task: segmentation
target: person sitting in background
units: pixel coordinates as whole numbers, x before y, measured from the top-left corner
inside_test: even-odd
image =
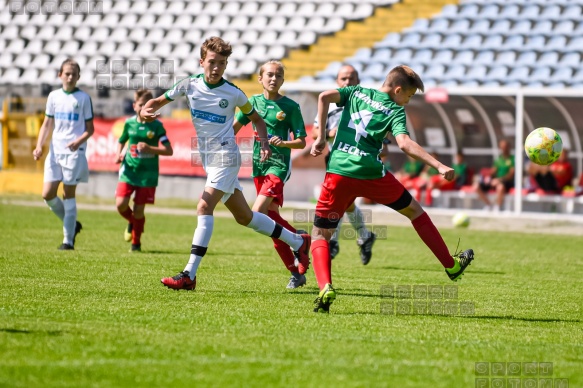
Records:
[[[548,194],[560,194],[566,186],[570,186],[572,184],[573,176],[573,168],[568,159],[568,152],[565,148],[557,161],[550,165],[540,165],[530,162],[527,171],[529,176],[530,182],[535,189],[539,189]]]
[[[414,188],[415,179],[419,177],[425,166],[424,162],[417,160],[407,154],[407,160],[399,171],[395,175],[398,181],[408,190]]]
[[[563,149],[562,153],[557,161],[549,166],[550,170],[554,177],[556,181],[559,190],[562,191],[566,187],[572,185],[574,176],[572,164],[568,161],[568,149]]]
[[[515,169],[514,156],[510,154],[510,143],[506,140],[500,140],[499,147],[501,151],[501,155],[495,160],[490,174],[482,174],[479,181],[474,186],[479,197],[486,205],[485,210],[492,210],[499,211],[505,194],[514,186],[514,173]],[[495,190],[496,194],[496,199],[494,208],[486,193],[491,190]]]
[[[426,191],[425,202],[427,206],[432,206],[433,202],[432,193],[432,189],[438,189],[443,191],[460,189],[463,186],[468,184],[468,168],[466,163],[464,160],[464,156],[461,150],[459,149],[454,158],[454,163],[452,167],[455,173],[455,177],[453,181],[449,181],[445,179],[439,174],[431,176],[425,188]]]

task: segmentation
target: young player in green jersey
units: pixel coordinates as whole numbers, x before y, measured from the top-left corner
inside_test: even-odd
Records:
[[[370,262],[372,255],[372,248],[376,240],[376,235],[371,231],[369,231],[365,223],[365,217],[359,207],[353,202],[346,210],[347,216],[351,224],[357,233],[357,237],[356,241],[360,251],[361,264],[366,265]],[[332,148],[344,107],[333,104],[329,110],[327,117],[326,130],[326,134],[330,152]],[[356,69],[351,65],[342,65],[337,74],[336,81],[338,87],[356,86],[360,83],[359,75]],[[341,233],[342,217],[339,221],[336,231],[330,239],[329,244],[331,259],[334,259],[339,253],[340,248],[338,240]],[[317,139],[320,130],[317,117],[316,116],[312,132],[313,139]],[[326,165],[327,165],[331,154],[329,152],[325,158]],[[386,154],[387,147],[384,147],[382,157]]]
[[[253,170],[252,174],[258,195],[254,205],[253,210],[267,215],[279,224],[296,233],[296,229],[280,216],[279,209],[283,204],[283,194],[284,184],[291,175],[291,149],[303,149],[306,144],[305,140],[306,134],[305,128],[299,105],[295,102],[279,93],[281,87],[284,81],[284,65],[278,61],[268,61],[259,68],[259,80],[263,88],[263,93],[252,96],[249,100],[259,115],[264,119],[267,129],[267,133],[272,155],[267,161],[262,162],[260,153],[261,147],[259,141],[254,142],[253,159]],[[287,288],[297,288],[306,284],[306,278],[304,274],[300,274],[296,268],[294,256],[289,246],[282,241],[274,238],[274,246],[286,268],[290,271],[291,275]],[[239,110],[233,126],[236,132],[251,121]],[[293,133],[293,141],[289,136]],[[257,141],[257,131],[255,133]]]
[[[332,286],[331,265],[328,242],[338,224],[338,220],[356,197],[365,197],[390,207],[410,219],[418,235],[443,265],[449,278],[456,281],[475,257],[471,249],[451,256],[441,236],[431,220],[420,205],[394,176],[384,168],[379,156],[383,140],[389,131],[393,134],[400,149],[407,154],[432,166],[448,180],[454,179],[454,170],[432,157],[419,145],[410,138],[406,126],[405,106],[417,90],[424,90],[423,82],[413,70],[406,66],[397,66],[389,72],[381,88],[377,90],[354,86],[326,91],[320,94],[318,102],[318,119],[321,124],[321,132],[312,147],[311,154],[318,157],[326,145],[325,126],[329,104],[334,103],[345,107],[339,124],[322,190],[317,204],[313,232],[312,254],[314,269],[320,292],[315,302],[315,312],[328,312],[331,304],[336,299],[336,292]]]
[[[123,131],[118,143],[115,163],[122,163],[119,172],[119,181],[116,192],[116,205],[119,213],[128,221],[128,225],[124,232],[124,239],[132,243],[130,251],[141,251],[141,236],[143,232],[146,219],[144,213],[146,204],[154,204],[156,187],[158,183],[159,169],[159,155],[171,156],[174,152],[161,122],[157,120],[147,123],[140,119],[139,113],[146,102],[154,97],[148,89],[140,89],[135,92],[133,107],[136,115],[126,120]],[[129,205],[130,197],[135,191],[133,212]],[[122,152],[127,141],[128,145],[126,152]]]
[[[492,169],[492,175],[480,177],[480,180],[473,185],[479,197],[486,205],[484,210],[489,210],[500,211],[505,194],[514,186],[514,179],[515,165],[514,156],[510,154],[511,149],[510,144],[507,140],[503,139],[499,141],[500,156],[494,162]],[[494,208],[487,194],[490,190],[495,190],[496,194],[496,198]]]
[[[233,129],[236,106],[251,120],[257,130],[261,145],[261,162],[266,161],[271,155],[264,121],[249,102],[245,94],[237,87],[223,78],[228,59],[232,52],[232,46],[219,37],[211,37],[202,44],[200,51],[200,63],[204,73],[186,78],[178,82],[162,96],[147,102],[139,116],[148,122],[155,120],[158,116],[157,110],[180,97],[185,97],[191,113],[192,120],[196,133],[197,148],[207,177],[204,190],[197,206],[198,222],[192,242],[189,260],[183,271],[174,276],[161,279],[162,284],[170,289],[195,290],[197,270],[207,250],[214,228],[214,209],[221,200],[240,224],[246,226],[261,234],[282,240],[292,248],[299,262],[298,270],[302,275],[307,271],[309,264],[309,248],[312,240],[308,234],[296,234],[278,224],[264,214],[251,210],[242,192],[242,188],[238,180],[241,157]]]

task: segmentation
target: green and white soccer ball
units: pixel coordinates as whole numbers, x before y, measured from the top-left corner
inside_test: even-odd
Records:
[[[457,227],[462,228],[468,227],[470,223],[470,219],[468,215],[467,214],[462,212],[458,212],[453,216],[452,221],[453,226]]]
[[[534,129],[527,137],[524,146],[526,154],[531,161],[539,165],[548,165],[556,161],[562,153],[563,146],[562,141],[558,133],[553,129],[545,127]]]

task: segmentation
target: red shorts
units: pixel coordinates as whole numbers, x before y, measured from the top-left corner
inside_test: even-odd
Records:
[[[284,182],[278,177],[272,174],[268,174],[267,176],[262,176],[254,177],[254,181],[256,189],[258,195],[275,198],[273,200],[279,207],[283,206],[284,198],[283,194],[284,186]]]
[[[332,173],[326,173],[325,179],[322,188],[316,207],[316,217],[329,220],[334,222],[338,220],[344,215],[345,211],[357,197],[363,197],[368,198],[375,202],[388,206],[396,210],[400,210],[406,208],[411,202],[412,197],[404,187],[392,174],[388,173],[382,178],[366,180],[358,179],[339,175]]]
[[[134,186],[124,182],[119,181],[117,186],[116,193],[116,197],[130,197],[135,190],[134,203],[137,204],[154,204],[155,198],[156,187],[144,187]]]

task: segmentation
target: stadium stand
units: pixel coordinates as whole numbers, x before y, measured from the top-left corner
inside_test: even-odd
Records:
[[[335,33],[344,28],[346,20],[362,20],[372,15],[376,7],[387,7],[398,0],[338,1],[321,2],[309,1],[274,2],[270,1],[188,1],[104,0],[102,12],[91,14],[57,13],[48,15],[25,12],[12,14],[9,2],[0,2],[0,45],[2,52],[0,63],[0,74],[8,73],[11,77],[1,77],[2,82],[17,85],[35,83],[35,71],[28,68],[35,63],[34,69],[42,70],[43,82],[51,81],[43,72],[47,70],[57,71],[59,63],[54,59],[62,55],[70,55],[83,64],[81,86],[93,84],[92,79],[96,76],[98,59],[175,59],[173,72],[177,75],[191,74],[198,70],[198,46],[205,37],[219,35],[236,44],[232,62],[227,71],[226,76],[247,78],[255,73],[258,64],[273,58],[282,59],[294,48],[305,48],[315,43],[320,36]],[[27,56],[14,56],[24,52]],[[54,76],[51,83],[58,83]]]
[[[374,44],[372,50],[362,51],[357,55],[345,58],[346,62],[363,68],[363,82],[379,82],[385,74],[377,71],[379,62],[389,68],[397,63],[408,64],[418,69],[424,67],[427,71],[421,72],[427,86],[441,85],[448,86],[529,86],[575,87],[580,85],[581,79],[571,75],[581,72],[580,52],[583,48],[583,24],[581,17],[583,2],[567,0],[533,1],[514,0],[498,1],[467,0],[458,5],[445,5],[440,14],[430,18],[420,18],[402,32],[389,34],[382,40]],[[328,81],[331,73],[327,68],[313,78],[318,81]]]

